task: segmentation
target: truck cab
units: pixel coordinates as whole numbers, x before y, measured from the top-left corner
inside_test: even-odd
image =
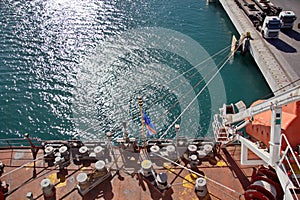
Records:
[[[281,13],[280,11],[279,18],[281,22],[281,28],[284,29],[292,29],[294,24],[294,22],[297,18],[294,12],[292,11],[282,11]]]
[[[263,23],[261,31],[263,37],[267,39],[272,38],[278,38],[281,26],[281,22],[278,16],[266,16]]]

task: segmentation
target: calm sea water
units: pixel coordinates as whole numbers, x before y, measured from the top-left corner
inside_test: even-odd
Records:
[[[16,1],[2,0],[0,5],[0,132],[2,137],[20,137],[25,133],[45,139],[66,139],[78,134],[85,139],[102,138],[107,130],[120,135],[123,120],[127,122],[127,129],[132,136],[140,136],[141,131],[138,98],[143,97],[143,108],[156,126],[159,136],[174,137],[173,121],[181,125],[180,134],[195,137],[210,135],[211,117],[223,103],[244,100],[248,105],[255,100],[270,94],[270,90],[251,56],[237,56],[223,67],[219,74],[210,82],[209,80],[221,65],[229,52],[228,48],[233,34],[238,35],[228,17],[219,4],[206,5],[206,0],[114,0],[110,1],[88,0],[48,0]],[[222,49],[226,49],[216,56],[206,60]]]

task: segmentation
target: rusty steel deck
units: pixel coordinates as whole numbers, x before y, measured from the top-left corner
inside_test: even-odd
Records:
[[[0,157],[0,161],[6,165],[0,181],[5,181],[9,186],[6,199],[30,199],[30,194],[32,195],[31,199],[44,199],[40,183],[44,178],[48,178],[55,186],[56,192],[56,199],[123,199],[140,199],[144,200],[151,199],[173,199],[177,200],[198,199],[194,190],[195,181],[202,173],[206,179],[208,192],[211,199],[243,199],[244,189],[250,185],[250,178],[253,170],[252,167],[244,167],[239,164],[240,150],[240,145],[228,147],[219,151],[216,158],[217,162],[214,166],[208,162],[204,162],[196,168],[197,173],[192,173],[188,170],[190,166],[180,162],[175,163],[166,162],[161,166],[155,166],[156,173],[166,172],[168,179],[168,183],[171,187],[164,195],[146,181],[137,173],[140,168],[140,162],[136,160],[136,164],[131,166],[125,166],[122,160],[115,154],[117,162],[106,164],[111,172],[111,176],[84,196],[80,195],[78,191],[76,178],[79,173],[83,172],[90,173],[94,168],[94,163],[87,167],[78,166],[71,163],[67,168],[67,172],[65,179],[58,179],[57,174],[58,171],[55,166],[48,168],[43,158],[44,155],[42,150],[38,151],[36,157],[36,162],[30,162],[33,158],[31,149],[11,149],[1,150]]]

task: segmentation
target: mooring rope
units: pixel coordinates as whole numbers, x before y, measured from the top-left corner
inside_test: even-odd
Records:
[[[194,69],[202,64],[215,57],[223,53],[231,47],[231,45],[228,46],[220,50],[211,56],[206,58],[194,66],[176,77],[169,81],[169,83],[170,83],[179,78],[190,71]],[[84,130],[80,131],[73,136],[74,137],[81,137],[85,135],[87,131],[97,127],[104,123],[103,121],[100,122]],[[123,127],[119,126],[113,129],[116,131],[123,129],[121,128]],[[140,117],[136,117],[138,118],[124,120],[127,121],[132,121],[137,119]],[[177,89],[175,88],[181,86],[179,85],[178,85],[173,88],[173,89],[171,88],[170,90]],[[201,70],[202,70],[210,65],[207,65],[200,69]],[[167,114],[167,112],[165,112],[161,115],[163,116]],[[167,95],[162,95],[162,98],[165,98],[166,96]],[[155,104],[158,100],[152,103],[151,104],[151,105]],[[204,81],[204,78],[197,83]],[[194,73],[195,74],[196,74],[200,71],[198,71]],[[121,110],[120,113],[125,111]],[[118,115],[118,113],[113,114],[116,115]],[[177,104],[180,102],[178,100]],[[185,95],[187,95],[186,93]],[[175,107],[176,105],[175,106],[172,107]],[[212,73],[212,70],[211,71]],[[193,73],[192,75],[193,76]]]
[[[167,136],[168,131],[173,127],[178,120],[187,110],[192,104],[206,88],[211,82],[218,74],[223,68],[228,61],[230,61],[230,59],[234,56],[234,52],[233,54],[230,54],[228,58],[226,60],[216,72],[208,81],[204,86],[196,95],[192,100],[187,106],[179,115],[167,129],[161,136],[159,139],[162,139],[166,134]],[[237,47],[235,51],[237,51],[238,48]],[[241,45],[240,43],[239,47]]]

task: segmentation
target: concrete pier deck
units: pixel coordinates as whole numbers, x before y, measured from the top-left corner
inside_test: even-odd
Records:
[[[300,69],[298,74],[294,69],[300,68],[300,64],[299,54],[300,50],[300,46],[292,52],[285,52],[289,55],[283,55],[284,47],[280,46],[286,44],[281,38],[284,33],[280,33],[280,38],[278,39],[267,40],[262,37],[260,32],[254,27],[252,23],[243,11],[243,10],[238,7],[234,0],[219,0],[219,1],[230,18],[240,35],[250,32],[252,37],[250,51],[253,57],[266,80],[274,94],[282,92],[294,86],[299,84],[300,82],[297,82],[300,76]],[[290,56],[294,58],[292,61],[289,57],[284,56]],[[299,60],[297,65],[297,59]]]

